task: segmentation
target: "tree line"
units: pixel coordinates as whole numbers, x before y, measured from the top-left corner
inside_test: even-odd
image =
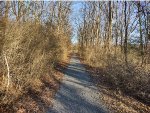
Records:
[[[42,82],[41,78],[48,75],[48,77],[52,78],[53,69],[58,62],[65,59],[69,53],[71,47],[71,43],[72,29],[70,21],[71,8],[72,2],[47,1],[0,1],[0,86],[1,84],[0,93],[1,97],[0,105],[8,105],[13,103],[13,101],[25,92],[30,88],[34,88],[33,85]],[[41,82],[37,82],[35,80],[39,81]]]
[[[141,1],[135,2],[126,2],[128,1],[122,2],[114,1],[110,1],[108,2],[87,2],[83,3],[82,14],[82,22],[79,26],[78,37],[79,35],[79,43],[82,48],[94,47],[95,49],[98,48],[103,47],[106,49],[106,53],[107,52],[111,51],[112,46],[116,48],[120,47],[122,52],[124,53],[124,58],[127,65],[128,59],[128,46],[134,45],[135,44],[137,48],[138,48],[142,58],[141,63],[147,62],[147,59],[144,59],[145,54],[147,54],[149,50],[148,51],[149,35],[148,31],[149,21],[149,2],[145,1],[146,2],[139,2]]]
[[[101,1],[90,1],[88,2],[82,2],[81,15],[81,20],[78,25],[78,51],[80,55],[84,60],[85,64],[92,68],[95,73],[96,79],[99,81],[98,84],[104,84],[114,89],[118,92],[122,92],[131,96],[146,103],[149,103],[148,94],[149,96],[149,90],[150,70],[150,44],[149,46],[150,39],[149,28],[150,22],[150,18],[149,1],[109,1],[105,2]]]

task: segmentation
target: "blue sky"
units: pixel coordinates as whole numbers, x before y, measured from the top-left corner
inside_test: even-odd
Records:
[[[82,2],[76,1],[74,1],[72,7],[71,21],[71,23],[73,27],[73,34],[72,41],[73,45],[75,43],[77,43],[77,29],[79,23],[80,25],[80,20],[78,19],[81,19],[82,14],[80,10],[82,7]]]

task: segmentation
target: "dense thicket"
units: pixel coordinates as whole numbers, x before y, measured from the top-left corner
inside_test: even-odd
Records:
[[[150,43],[149,25],[150,23],[149,11],[150,4],[148,1],[136,2],[126,2],[128,1],[121,2],[113,1],[105,2],[92,1],[88,2],[82,2],[82,9],[81,9],[78,27],[78,52],[84,59],[86,63],[90,66],[96,67],[97,77],[112,88],[116,90],[133,96],[150,104]],[[71,8],[72,2],[60,2],[54,1],[46,2],[42,1],[38,2],[32,1],[0,1],[0,105],[11,105],[25,92],[32,88],[34,89],[43,88],[38,84],[41,84],[41,79],[47,76],[52,78],[53,68],[58,61],[61,61],[67,57],[71,47],[70,37],[72,36],[72,29],[70,20]]]
[[[150,35],[148,32],[150,22],[149,17],[150,9],[149,11],[150,3],[145,1],[141,2],[126,2],[128,1],[122,2],[114,2],[111,1],[107,2],[84,2],[82,5],[82,21],[81,21],[78,29],[79,45],[79,52],[81,56],[85,59],[86,63],[92,66],[96,67],[101,68],[95,71],[99,72],[103,68],[104,73],[98,73],[99,79],[105,79],[105,83],[109,83],[115,89],[129,94],[144,100],[146,102],[150,103],[150,96],[149,98],[150,92],[150,54],[149,39]]]
[[[69,20],[70,16],[70,10],[71,2],[47,2],[19,1],[15,1],[9,2],[5,1],[1,1],[0,4],[0,100],[0,105],[4,104],[8,104],[14,101],[20,95],[25,92],[28,88],[33,86],[34,84],[38,84],[37,80],[42,77],[47,75],[51,76],[51,70],[57,62],[66,58],[69,51],[70,47],[71,28]]]

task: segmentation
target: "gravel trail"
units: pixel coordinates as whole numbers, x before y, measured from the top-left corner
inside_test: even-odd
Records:
[[[48,110],[48,112],[46,113],[106,113],[106,111],[100,102],[99,96],[99,92],[98,90],[90,80],[91,80],[89,75],[85,70],[84,66],[80,63],[80,61],[76,56],[72,56],[70,63],[67,68],[68,69],[64,70],[64,74],[65,74],[61,85],[59,90],[56,94],[55,97],[52,102],[53,102],[53,108]]]

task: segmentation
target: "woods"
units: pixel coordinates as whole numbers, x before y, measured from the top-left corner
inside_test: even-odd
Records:
[[[0,106],[5,105],[11,105],[13,108],[12,104],[14,101],[28,91],[30,88],[35,89],[36,86],[38,90],[40,90],[41,78],[47,77],[47,78],[51,79],[53,74],[53,69],[56,64],[60,61],[65,60],[70,50],[71,44],[71,38],[72,33],[71,29],[72,29],[69,21],[71,2],[56,2],[52,1],[48,2],[40,1],[41,2],[31,1],[1,1],[0,4],[0,97],[1,101],[0,102]]]
[[[97,80],[96,87],[102,85],[110,89],[117,94],[126,95],[144,104],[145,106],[150,105],[150,28],[150,1],[83,1],[79,2],[67,1],[59,1],[0,1],[0,112],[14,112],[21,113],[20,110],[25,109],[29,112],[46,112],[45,109],[49,109],[49,105],[53,105],[51,101],[58,89],[64,74],[63,71],[67,66],[66,59],[71,58],[69,56],[73,54],[78,55],[73,59],[78,62],[77,58],[79,58],[84,65],[80,67],[80,63],[71,62],[72,70],[70,68],[70,76],[75,78],[75,79],[86,76],[86,72],[82,73],[84,66],[88,68],[85,70],[91,74],[88,79]],[[73,67],[74,65],[77,71],[77,73]]]
[[[149,24],[149,20],[145,18],[149,18],[149,2],[144,1],[132,2],[128,1],[120,2],[116,1],[102,2],[89,2],[91,1],[83,3],[82,21],[80,26],[78,26],[79,53],[83,58],[86,64],[96,68],[96,76],[99,76],[100,82],[103,78],[106,84],[110,84],[112,88],[120,92],[126,93],[146,103],[150,103],[149,92],[150,87],[148,86],[150,78],[150,60],[149,36],[147,32]],[[103,73],[100,72],[103,70]]]

